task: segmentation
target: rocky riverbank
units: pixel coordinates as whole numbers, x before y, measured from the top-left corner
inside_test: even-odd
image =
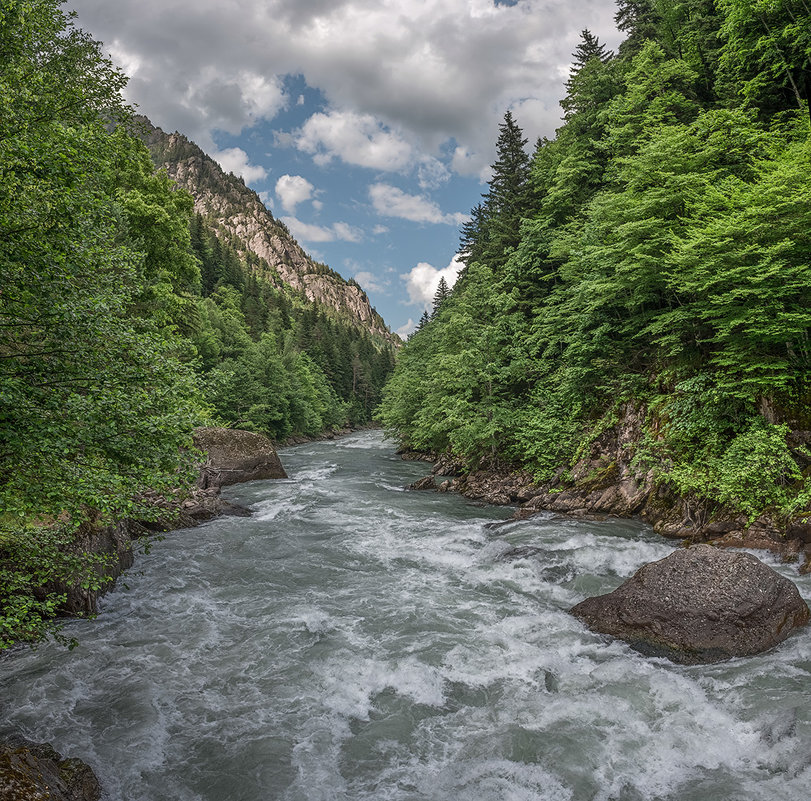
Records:
[[[133,565],[138,543],[152,536],[173,530],[193,527],[222,514],[248,516],[250,512],[223,499],[220,494],[221,487],[250,480],[287,477],[272,442],[266,437],[246,431],[210,427],[195,430],[194,446],[206,456],[199,464],[199,475],[195,486],[178,488],[170,493],[147,495],[143,498],[155,513],[149,520],[123,520],[109,525],[92,521],[81,527],[71,547],[78,553],[92,554],[100,559],[95,569],[99,577],[107,580],[99,590],[56,582],[45,590],[66,594],[62,612],[70,616],[94,614],[98,611],[98,599],[112,588],[117,578]]]
[[[67,616],[90,615],[98,612],[98,599],[113,587],[117,578],[133,565],[138,543],[155,534],[196,526],[221,514],[250,515],[249,511],[228,502],[219,495],[223,486],[259,479],[287,478],[272,442],[266,437],[244,431],[219,428],[201,428],[194,432],[194,446],[206,457],[199,463],[199,476],[195,486],[179,488],[170,493],[149,495],[142,499],[157,513],[148,520],[126,520],[106,525],[91,521],[82,527],[71,545],[73,551],[99,557],[96,572],[106,582],[97,590],[56,581],[42,591],[64,593],[65,599],[61,611]],[[17,737],[0,741],[0,801],[99,801],[101,788],[91,769],[78,759],[65,759],[48,744],[33,743]]]
[[[33,743],[22,738],[13,737],[0,742],[0,801],[99,801],[102,791],[97,778],[89,766],[77,758],[64,758],[48,744]]]
[[[616,425],[594,440],[588,452],[569,470],[560,469],[551,481],[538,484],[528,473],[497,465],[469,472],[461,462],[441,455],[405,451],[402,458],[434,462],[431,474],[411,485],[412,489],[458,492],[471,499],[502,505],[518,505],[514,518],[523,519],[544,510],[578,517],[599,516],[638,517],[650,524],[662,536],[694,543],[709,543],[716,546],[770,550],[785,560],[798,562],[800,573],[811,572],[811,514],[784,521],[766,513],[752,521],[705,499],[681,497],[664,484],[656,484],[652,471],[641,473],[633,464],[634,447],[642,437],[643,413],[629,405],[623,409]],[[792,434],[799,460],[804,459],[802,446],[811,443],[811,432],[796,431]]]

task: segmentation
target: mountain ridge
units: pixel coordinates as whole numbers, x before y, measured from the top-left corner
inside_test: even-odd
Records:
[[[195,212],[200,214],[221,240],[244,258],[251,254],[261,262],[252,268],[277,283],[282,282],[303,295],[307,300],[332,310],[334,314],[352,321],[358,327],[395,345],[400,345],[400,338],[391,332],[380,314],[372,307],[364,290],[352,279],[346,279],[331,268],[312,259],[298,243],[284,224],[273,216],[255,191],[246,186],[242,179],[223,170],[218,163],[187,137],[179,132],[167,133],[143,116],[137,119],[142,128],[141,137],[147,146],[157,167],[166,171],[169,177],[193,196]]]

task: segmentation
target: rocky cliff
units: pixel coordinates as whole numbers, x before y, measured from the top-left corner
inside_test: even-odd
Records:
[[[283,223],[275,219],[256,193],[247,187],[241,179],[226,173],[196,145],[180,133],[168,134],[153,125],[145,118],[138,118],[143,125],[143,137],[157,166],[165,169],[171,178],[193,195],[195,202],[195,209],[216,232],[218,236],[244,258],[251,256],[254,269],[268,279],[277,279],[301,293],[310,301],[324,306],[363,329],[392,342],[399,342],[398,337],[390,332],[382,318],[371,306],[365,293],[355,282],[346,280],[336,272],[310,258],[298,244]]]

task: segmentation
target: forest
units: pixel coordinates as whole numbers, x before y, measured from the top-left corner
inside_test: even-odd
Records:
[[[584,29],[566,87],[563,123],[553,139],[540,139],[529,156],[522,130],[510,112],[503,117],[489,186],[461,233],[464,268],[451,292],[439,292],[433,310],[406,344],[385,393],[379,416],[406,448],[455,455],[471,468],[495,464],[527,470],[540,482],[563,476],[579,455],[629,407],[644,413],[645,433],[634,445],[634,464],[674,492],[756,517],[766,509],[781,519],[809,512],[811,455],[799,432],[811,430],[811,153],[809,95],[811,88],[811,9],[805,0],[618,0],[615,22],[626,38],[614,54]]]
[[[193,198],[155,169],[132,111],[121,98],[127,78],[103,56],[100,44],[75,26],[57,0],[10,0],[0,5],[0,645],[41,635],[60,600],[59,593],[38,591],[54,579],[88,581],[87,560],[65,549],[82,525],[153,514],[143,495],[183,485],[188,479],[192,428],[204,424],[232,425],[263,433],[278,441],[368,422],[395,359],[391,343],[268,278],[193,212]]]

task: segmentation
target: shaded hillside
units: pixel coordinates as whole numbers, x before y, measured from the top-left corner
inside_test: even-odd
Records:
[[[259,275],[278,284],[278,279],[304,295],[309,301],[318,303],[364,330],[389,342],[397,342],[398,338],[390,332],[382,318],[370,304],[367,295],[355,281],[345,279],[332,269],[311,259],[298,244],[284,224],[275,219],[254,191],[246,187],[242,179],[224,172],[217,163],[186,137],[178,133],[167,134],[142,117],[146,130],[144,139],[157,166],[164,168],[172,179],[193,195],[195,212],[201,215],[207,226],[214,230],[223,243],[234,249],[243,259],[247,258]],[[258,257],[259,261],[251,259],[249,254]]]

